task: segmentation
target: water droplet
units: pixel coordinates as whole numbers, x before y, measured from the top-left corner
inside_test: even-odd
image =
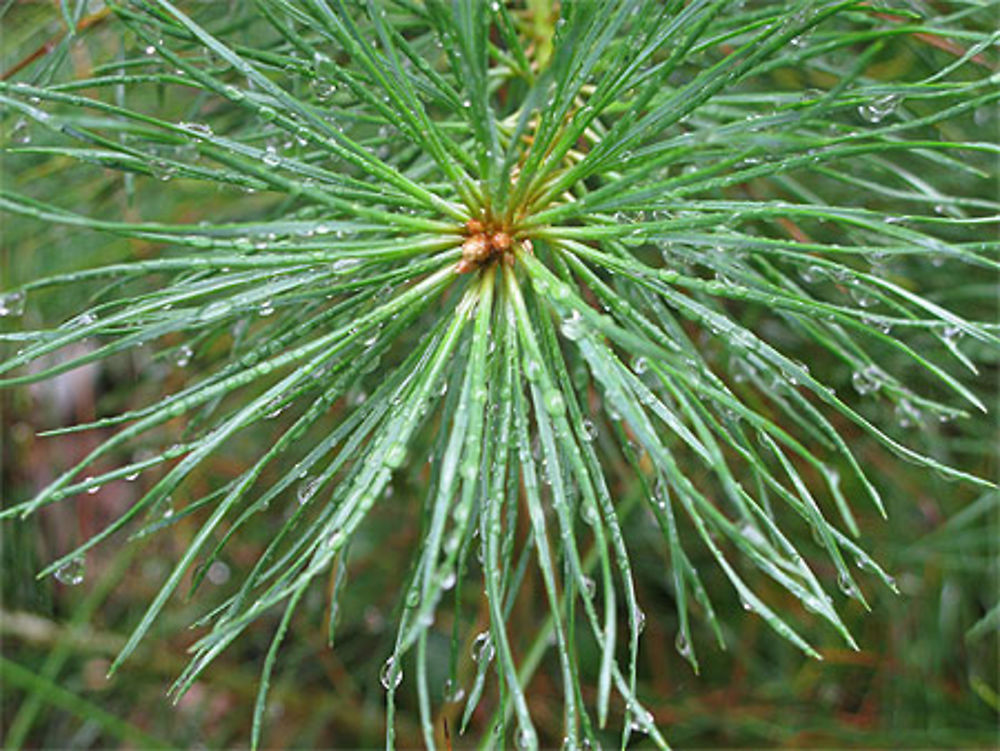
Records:
[[[648,367],[648,363],[645,357],[640,356],[633,359],[632,364],[632,369],[635,373],[640,375],[646,372]]]
[[[268,145],[266,146],[262,160],[264,164],[270,167],[274,167],[280,164],[281,160],[274,145]]]
[[[156,53],[156,49],[153,45],[149,45],[144,48],[144,53],[149,56],[151,56],[155,54]]]
[[[344,274],[360,265],[361,261],[357,258],[343,258],[333,261],[330,265],[330,270],[335,274]]]
[[[90,487],[86,490],[87,494],[93,495],[100,491],[102,486],[98,484]],[[88,476],[85,478],[85,482],[88,483],[94,480],[93,476]]]
[[[690,658],[691,654],[691,646],[683,632],[679,631],[676,635],[675,640],[675,648],[680,655],[686,659]]]
[[[646,616],[644,612],[637,607],[634,612],[637,633],[641,634],[644,630],[646,625]]]
[[[583,501],[579,507],[579,513],[583,521],[589,526],[593,526],[599,522],[599,513],[593,502],[587,501]]]
[[[296,496],[298,502],[301,506],[309,501],[319,488],[320,482],[320,478],[307,478],[299,485]]]
[[[566,410],[565,401],[561,392],[556,389],[550,389],[544,393],[543,399],[546,410],[551,416],[558,416],[564,414]]]
[[[865,308],[873,306],[877,302],[877,298],[873,296],[868,288],[864,286],[856,280],[849,288],[851,296],[860,307]]]
[[[537,738],[533,728],[521,727],[517,732],[515,736],[515,743],[517,748],[522,750],[535,747],[537,744]]]
[[[73,557],[57,568],[54,574],[55,579],[63,584],[73,586],[81,584],[84,580],[86,563],[83,555],[79,555]]]
[[[495,652],[490,631],[484,631],[476,636],[472,646],[472,657],[478,663],[487,663],[493,659]]]
[[[592,577],[584,576],[582,580],[582,592],[588,599],[592,599],[596,592],[596,584]]]
[[[563,320],[560,326],[561,333],[568,339],[573,340],[578,340],[584,333],[582,316],[578,311],[574,310],[571,315]]]
[[[406,446],[401,443],[397,442],[390,445],[387,450],[383,462],[384,466],[393,469],[398,469],[405,461],[407,454]]]
[[[443,689],[443,700],[447,703],[459,703],[465,696],[465,690],[450,678],[445,681]]]
[[[455,585],[457,577],[454,570],[449,570],[442,578],[440,583],[442,590],[451,590]]]
[[[524,365],[525,374],[529,381],[535,381],[539,376],[541,371],[541,367],[537,360],[533,358],[529,358]]]
[[[212,128],[208,124],[193,122],[181,122],[178,126],[190,132],[203,137],[210,137],[214,135]]]
[[[893,94],[876,98],[858,107],[858,114],[866,121],[873,124],[877,124],[894,111],[900,102],[900,96]]]
[[[232,307],[231,303],[224,301],[217,301],[207,304],[199,313],[199,319],[204,322],[209,321],[223,316],[227,314],[231,311]]]
[[[25,303],[25,293],[22,291],[15,291],[0,296],[0,317],[11,316],[19,316],[23,314]]]
[[[853,598],[859,598],[859,593],[855,585],[847,575],[843,573],[839,573],[837,579],[838,588],[847,596]]]
[[[403,676],[401,668],[398,665],[394,654],[386,660],[381,669],[379,677],[382,685],[386,690],[394,690],[400,685]]]
[[[274,313],[274,309],[273,304],[271,300],[265,300],[260,306],[258,312],[261,317],[266,317],[271,315]]]
[[[960,327],[952,325],[947,325],[941,330],[941,335],[944,340],[949,343],[955,343],[963,336],[963,332]]]
[[[885,382],[884,373],[875,364],[870,364],[852,374],[852,383],[855,389],[859,394],[864,395],[877,391],[883,386]]]
[[[97,321],[97,316],[88,311],[80,314],[71,319],[64,324],[64,328],[76,328],[91,325]]]
[[[242,101],[246,96],[244,92],[235,86],[227,85],[223,87],[223,92],[226,97],[233,101]]]
[[[639,733],[648,733],[654,722],[652,715],[646,710],[640,707],[631,707],[632,715],[629,724],[630,729],[634,732]]]
[[[177,366],[182,368],[188,365],[193,355],[193,349],[187,345],[183,345],[175,352],[174,361]]]
[[[231,573],[230,568],[226,563],[219,561],[214,561],[209,567],[206,577],[212,584],[219,586],[224,584],[230,579]]]
[[[903,398],[897,404],[895,408],[895,414],[898,424],[903,428],[908,428],[913,427],[921,422],[922,416],[922,412],[907,399]]]
[[[581,422],[582,434],[585,440],[590,441],[595,440],[598,434],[598,430],[594,422],[588,418],[584,418]]]

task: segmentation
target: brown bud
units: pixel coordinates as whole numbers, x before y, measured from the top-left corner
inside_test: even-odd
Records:
[[[510,235],[503,231],[498,231],[491,236],[490,241],[492,248],[496,251],[503,252],[509,249],[512,241]]]
[[[480,263],[488,258],[491,253],[490,245],[485,235],[481,234],[477,234],[468,238],[462,245],[462,256],[464,260],[470,263]]]
[[[481,234],[484,230],[484,225],[479,219],[469,219],[466,224],[466,230],[471,235]]]

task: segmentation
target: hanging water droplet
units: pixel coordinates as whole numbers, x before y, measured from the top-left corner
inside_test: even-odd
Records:
[[[870,364],[852,374],[852,383],[855,389],[859,394],[864,395],[877,391],[883,386],[885,382],[884,373],[875,364]]]
[[[537,744],[537,738],[533,729],[526,727],[520,727],[515,736],[515,744],[517,748],[523,750],[535,747]]]
[[[451,589],[455,586],[457,577],[454,570],[449,570],[442,578],[440,584],[441,588],[446,591]]]
[[[13,316],[19,316],[23,314],[25,305],[25,293],[22,291],[15,291],[0,296],[0,317]]]
[[[213,585],[220,586],[229,581],[231,574],[230,567],[225,563],[221,561],[215,561],[209,566],[206,577]]]
[[[907,399],[903,398],[897,404],[895,410],[895,414],[898,424],[903,428],[909,428],[919,424],[922,418],[922,412]]]
[[[877,124],[894,111],[900,102],[900,96],[892,94],[876,98],[864,104],[858,106],[858,114],[866,121],[873,124]]]
[[[401,668],[397,664],[396,657],[392,654],[383,665],[380,672],[380,681],[383,687],[387,690],[394,690],[400,685],[403,676]]]
[[[691,646],[683,631],[678,631],[675,638],[675,647],[680,656],[686,659],[689,659],[691,655]]]
[[[83,555],[78,555],[73,557],[57,568],[54,574],[55,579],[64,585],[75,586],[81,584],[85,577],[85,571],[86,563]]]
[[[97,321],[97,316],[91,312],[87,311],[80,314],[71,319],[64,324],[63,327],[68,328],[76,328],[91,325]]]
[[[842,572],[838,574],[837,580],[838,588],[847,596],[853,598],[858,598],[859,594],[855,585],[849,577],[844,573]]]
[[[948,343],[955,343],[962,337],[964,332],[962,330],[959,326],[951,325],[947,325],[942,328],[941,333],[942,338]]]
[[[593,599],[596,592],[596,584],[593,578],[585,575],[582,580],[582,593],[589,599]]]
[[[174,361],[177,366],[182,368],[188,365],[193,355],[193,349],[188,345],[183,345],[175,352]]]
[[[637,633],[641,634],[644,630],[646,625],[646,615],[642,610],[637,607],[635,608],[634,615]]]
[[[631,707],[632,715],[630,719],[629,726],[632,731],[638,733],[648,733],[653,723],[653,717],[648,711],[640,707]]]
[[[873,296],[868,288],[862,285],[859,281],[855,280],[850,286],[849,289],[851,296],[860,307],[865,308],[873,306],[877,302],[877,298]]]
[[[577,340],[584,334],[583,325],[583,319],[579,311],[574,310],[569,317],[562,320],[560,327],[561,333],[568,339],[573,340]]]
[[[261,158],[264,164],[270,167],[274,167],[280,164],[281,160],[276,148],[274,145],[268,144],[265,149],[264,154]]]
[[[232,310],[232,304],[225,301],[216,301],[208,304],[199,311],[199,319],[204,322],[209,321],[227,314]]]
[[[344,274],[360,265],[361,261],[357,258],[341,258],[334,261],[330,264],[330,270],[335,274]]]
[[[557,389],[550,389],[544,393],[543,399],[547,413],[555,417],[564,414],[566,410],[565,402],[562,393]]]
[[[445,681],[442,694],[443,701],[447,703],[459,703],[465,696],[465,692],[463,688],[456,683],[453,679],[450,678]]]
[[[273,304],[271,300],[266,300],[260,305],[258,313],[261,317],[265,317],[269,316],[274,313],[274,309]]]
[[[483,631],[475,637],[472,647],[472,658],[478,663],[487,663],[493,659],[495,652],[490,631]]]
[[[633,359],[631,366],[633,371],[634,372],[639,375],[645,373],[648,367],[648,363],[645,357],[640,356]]]
[[[407,450],[405,445],[399,442],[395,442],[389,446],[383,461],[383,464],[390,469],[398,469],[405,461],[407,454]]]
[[[86,490],[87,494],[93,495],[100,491],[102,486],[98,484],[99,485],[94,485]],[[85,483],[88,483],[94,480],[94,476],[87,476],[85,479]]]
[[[308,502],[316,492],[320,484],[320,478],[311,478],[307,477],[299,486],[296,495],[298,503],[302,505]]]
[[[214,135],[212,128],[208,124],[193,122],[181,122],[178,126],[190,132],[203,137],[210,137]]]
[[[530,358],[525,363],[524,368],[525,374],[529,381],[535,381],[539,376],[541,371],[541,367],[537,360]]]
[[[588,418],[584,418],[581,422],[582,434],[585,440],[590,441],[595,440],[598,434],[598,430],[594,422]]]

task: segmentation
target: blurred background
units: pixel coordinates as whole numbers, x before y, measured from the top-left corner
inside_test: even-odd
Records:
[[[844,617],[862,650],[850,652],[813,616],[773,589],[768,602],[789,613],[825,659],[810,661],[743,610],[702,547],[690,546],[723,621],[727,650],[719,650],[709,629],[696,621],[695,644],[703,670],[697,677],[675,649],[677,622],[662,541],[638,503],[624,524],[646,618],[640,656],[640,695],[676,748],[998,748],[998,641],[995,621],[980,622],[997,601],[1000,504],[997,495],[950,482],[900,461],[838,423],[883,493],[890,517],[884,521],[865,503],[855,504],[864,546],[897,580],[899,595],[862,578],[873,612],[848,599]],[[30,518],[0,523],[2,576],[0,718],[4,748],[226,748],[247,746],[259,671],[278,618],[261,621],[222,655],[175,706],[166,691],[187,662],[186,648],[202,633],[191,625],[229,592],[269,539],[266,515],[231,541],[194,597],[175,597],[141,648],[111,680],[107,668],[199,524],[188,517],[140,540],[121,533],[88,554],[84,566],[39,581],[37,571],[120,516],[153,480],[145,474],[51,506]],[[400,474],[390,497],[377,505],[354,544],[333,647],[326,644],[329,587],[317,589],[301,608],[281,651],[270,696],[265,746],[277,748],[374,748],[384,746],[384,692],[377,673],[392,648],[398,584],[418,541],[421,473]],[[134,408],[175,390],[211,359],[211,347],[186,358],[178,340],[154,342],[30,387],[2,390],[2,505],[26,500],[110,434],[110,428],[41,438],[37,433]],[[2,164],[4,185],[84,214],[133,221],[186,222],[239,220],[273,208],[275,198],[206,188],[190,180],[157,181],[39,153],[7,153]],[[158,254],[156,243],[127,240],[2,214],[0,289],[56,272]],[[431,649],[440,652],[438,735],[456,748],[473,747],[492,725],[492,681],[464,736],[457,732],[464,704],[456,700],[475,676],[471,639],[459,642],[459,685],[445,685],[453,632],[474,635],[487,620],[478,571],[471,571],[454,589],[463,604],[460,624],[450,602],[437,614]],[[47,55],[65,28],[56,2],[4,2],[0,71],[15,72]],[[979,422],[911,425],[908,440],[972,472],[996,478],[996,416]],[[87,310],[104,286],[74,285],[31,296],[22,318],[0,318],[2,332],[57,324]],[[112,57],[131,44],[97,2],[90,4],[84,41],[66,48],[64,76],[82,79],[102,57]],[[952,301],[982,319],[996,318],[995,284],[968,267],[909,269],[917,285],[946,278]],[[544,743],[559,745],[562,703],[557,661],[547,654],[530,684],[531,708]],[[182,119],[205,104],[152,86],[131,91],[129,105]],[[184,488],[197,498],[242,467],[238,441],[212,458]],[[406,679],[397,694],[399,747],[420,747],[415,690]],[[510,618],[515,651],[526,653],[541,625],[530,597],[521,597]],[[2,115],[3,141],[9,146],[45,143],[51,137],[8,112]],[[844,392],[851,391],[851,372],[805,349],[797,354]],[[995,110],[954,125],[965,138],[998,132]],[[996,404],[997,366],[987,361],[978,387],[986,402]],[[281,426],[280,416],[239,439],[266,442]],[[866,416],[896,424],[890,407],[869,399]],[[584,683],[593,690],[597,653],[581,655]],[[881,63],[890,68],[916,64],[888,45]],[[643,489],[625,481],[612,489],[623,505]],[[609,477],[629,477],[629,468],[610,459]],[[287,510],[276,502],[267,513],[278,517]],[[621,705],[609,724],[621,725]],[[4,341],[3,357],[18,347]],[[529,576],[527,591],[541,586]]]

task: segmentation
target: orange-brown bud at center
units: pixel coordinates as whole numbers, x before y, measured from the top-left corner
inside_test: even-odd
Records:
[[[490,238],[490,243],[493,249],[498,252],[504,252],[510,249],[512,240],[509,234],[503,231],[499,231],[492,234]]]
[[[497,227],[490,222],[478,219],[470,219],[466,222],[465,229],[468,234],[461,247],[462,258],[455,267],[456,273],[468,273],[488,263],[492,260],[501,258],[509,263],[513,263],[513,239],[507,231]]]
[[[471,236],[462,244],[462,254],[463,260],[476,263],[480,263],[484,261],[491,255],[492,251],[491,243],[487,238],[485,234],[480,233]]]

